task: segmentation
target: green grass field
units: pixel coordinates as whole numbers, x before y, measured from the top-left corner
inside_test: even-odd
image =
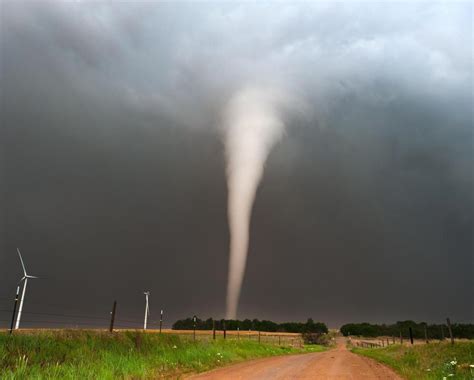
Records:
[[[447,342],[430,342],[432,343],[412,346],[402,346],[398,344],[383,348],[368,349],[362,348],[353,348],[353,352],[370,357],[391,367],[395,370],[403,377],[410,380],[436,379],[440,380],[459,379],[474,379],[474,342],[456,342],[455,346]]]
[[[110,333],[95,331],[62,330],[58,331],[41,331],[25,334],[15,334],[11,337],[6,333],[0,333],[0,379],[133,379],[180,378],[184,373],[204,371],[227,364],[253,358],[304,352],[315,352],[324,350],[323,346],[309,346],[302,349],[282,346],[269,345],[247,340],[238,340],[194,341],[174,335],[146,334],[134,331]]]

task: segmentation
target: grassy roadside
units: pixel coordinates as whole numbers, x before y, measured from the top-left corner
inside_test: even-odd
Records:
[[[388,347],[382,348],[367,349],[363,348],[352,348],[353,352],[372,358],[391,367],[403,377],[410,380],[439,379],[437,380],[450,379],[463,379],[470,380],[474,379],[474,342],[457,342],[454,346],[447,342],[433,342],[429,344],[410,346],[393,345]]]
[[[42,331],[31,334],[21,334],[10,336],[5,333],[0,333],[0,376],[1,380],[12,379],[124,379],[178,378],[184,373],[204,371],[227,364],[253,358],[286,354],[308,352],[315,352],[324,350],[323,346],[310,346],[302,349],[264,344],[246,340],[191,341],[175,335],[144,334],[130,331],[111,334],[105,332],[91,331],[65,330],[61,331]]]

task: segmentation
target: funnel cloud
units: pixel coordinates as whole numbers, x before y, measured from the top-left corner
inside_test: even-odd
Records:
[[[272,90],[248,87],[236,93],[227,107],[225,118],[226,131],[225,138],[227,164],[228,202],[228,215],[231,238],[230,243],[230,252],[226,315],[228,319],[236,319],[238,303],[246,264],[249,238],[249,226],[252,208],[257,188],[263,173],[265,162],[272,147],[281,137],[284,130],[284,126],[277,109],[277,95]]]

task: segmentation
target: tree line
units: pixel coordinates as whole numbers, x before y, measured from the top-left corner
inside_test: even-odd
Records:
[[[215,320],[211,318],[204,320],[197,317],[195,323],[193,318],[186,318],[175,322],[172,326],[172,329],[179,330],[191,330],[195,328],[198,330],[212,330],[214,326],[218,330],[223,330],[225,325],[225,330],[247,330],[271,332],[307,333],[328,333],[328,328],[323,322],[315,322],[310,317],[305,323],[301,322],[290,322],[278,323],[267,320],[250,319],[240,320]]]
[[[416,339],[425,339],[425,325],[429,339],[434,339],[449,338],[448,326],[444,324],[428,324],[425,322],[418,323],[414,321],[408,320],[406,321],[399,321],[393,324],[348,323],[344,325],[339,329],[344,336],[356,336],[373,337],[382,336],[392,336],[399,337],[401,333],[404,338],[409,338],[409,328],[412,327],[413,337]],[[451,325],[453,336],[456,338],[474,339],[474,324],[464,324],[454,323]]]

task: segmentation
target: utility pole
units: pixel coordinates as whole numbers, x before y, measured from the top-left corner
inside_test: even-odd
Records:
[[[12,334],[14,325],[15,315],[18,302],[20,286],[18,285],[16,290],[16,294],[15,298],[14,305],[11,322],[10,328],[10,332],[8,333]]]
[[[117,303],[116,299],[113,304],[113,308],[111,312],[111,317],[109,331],[112,332],[113,332],[115,317]]]
[[[195,314],[193,317],[193,341],[197,340],[196,339],[196,322],[197,318]]]

